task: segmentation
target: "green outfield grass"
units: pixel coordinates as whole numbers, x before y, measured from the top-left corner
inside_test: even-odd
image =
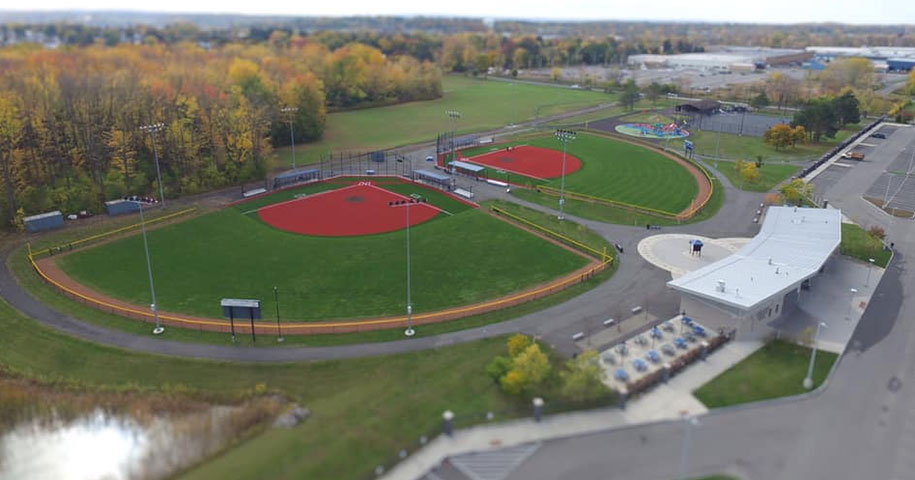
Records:
[[[340,150],[374,150],[427,141],[434,141],[438,133],[450,131],[452,126],[445,114],[445,110],[458,110],[463,116],[457,123],[458,132],[482,131],[532,119],[614,101],[617,95],[579,89],[475,79],[458,76],[444,76],[444,95],[441,99],[328,114],[324,134],[321,140],[296,146],[296,158],[299,165],[316,163],[323,153]],[[292,149],[285,147],[276,149],[275,165],[292,165]]]
[[[695,153],[706,156],[711,156],[735,160],[739,159],[756,161],[757,156],[762,156],[765,163],[780,161],[804,161],[818,158],[852,134],[861,128],[857,125],[850,125],[839,131],[834,139],[824,139],[818,143],[811,142],[784,149],[777,150],[763,141],[762,137],[740,136],[733,134],[691,130],[688,139],[694,142]]]
[[[694,396],[710,408],[715,408],[799,394],[806,392],[802,385],[808,367],[811,351],[808,347],[777,340],[769,343],[751,355],[695,391]],[[833,364],[838,357],[835,353],[818,351],[813,373],[814,387],[818,386],[826,379]]]
[[[736,162],[730,161],[709,161],[713,166],[726,177],[727,177],[736,188],[743,190],[759,192],[767,192],[783,181],[789,178],[802,168],[798,164],[786,163],[766,163],[759,169],[760,177],[758,181],[754,182],[746,182],[736,170]]]
[[[565,190],[601,198],[677,213],[688,207],[698,192],[698,186],[690,173],[682,166],[664,156],[642,147],[591,134],[579,134],[577,138],[569,143],[568,153],[577,157],[582,161],[582,169],[566,176]],[[559,142],[551,135],[515,140],[512,145],[524,144],[553,149],[561,149]],[[497,147],[481,147],[462,151],[465,156],[471,156],[509,145],[501,144]],[[558,178],[545,182],[528,182],[542,184],[559,189],[562,181]],[[520,176],[512,174],[511,179],[518,180]]]
[[[219,318],[219,298],[261,298],[266,312],[274,312],[273,285],[279,288],[282,317],[287,320],[320,320],[401,314],[405,308],[405,231],[366,236],[334,238],[305,236],[277,230],[262,223],[255,213],[244,214],[263,202],[286,200],[305,189],[298,189],[219,211],[149,232],[149,242],[159,302],[163,310]],[[585,259],[466,205],[421,187],[403,185],[394,188],[404,194],[414,190],[451,213],[411,228],[413,301],[415,312],[424,312],[491,299],[540,284],[586,265]],[[141,236],[135,235],[61,257],[57,260],[64,270],[87,286],[139,305],[150,303]],[[319,190],[328,187],[319,184],[308,188]]]
[[[638,226],[643,226],[647,224],[666,226],[676,225],[683,222],[668,218],[649,215],[626,209],[572,199],[567,199],[565,205],[565,212],[574,216],[609,223]],[[693,223],[713,217],[724,203],[724,192],[719,181],[713,177],[715,186],[712,197],[704,209],[686,223]],[[512,190],[512,194],[520,199],[558,210],[558,199],[532,190],[517,188]]]

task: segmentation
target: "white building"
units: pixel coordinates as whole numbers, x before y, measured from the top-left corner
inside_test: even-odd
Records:
[[[834,209],[819,209],[788,207],[770,207],[758,235],[734,254],[668,282],[668,286],[681,292],[681,311],[701,322],[705,319],[713,319],[722,324],[731,324],[741,332],[747,326],[751,331],[754,322],[767,323],[796,308],[803,288],[813,288],[813,280],[838,250],[841,239],[841,211]]]
[[[798,63],[813,55],[799,49],[782,49],[747,47],[720,46],[709,52],[663,55],[649,54],[628,56],[628,64],[637,67],[654,68],[693,69],[718,72],[733,71],[745,71],[751,67],[771,65],[780,65],[793,62]]]

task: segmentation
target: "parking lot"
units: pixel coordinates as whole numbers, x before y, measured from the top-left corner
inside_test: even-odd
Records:
[[[884,168],[884,172],[879,175],[862,196],[876,205],[884,207],[884,210],[894,215],[912,217],[915,213],[915,177],[915,142],[915,129],[888,125],[884,125],[879,131],[886,139],[870,137],[857,148],[866,152],[865,162],[879,162]]]

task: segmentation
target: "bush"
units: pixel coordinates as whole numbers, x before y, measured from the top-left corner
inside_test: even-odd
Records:
[[[873,237],[882,240],[886,237],[885,228],[876,225],[872,226],[868,229],[868,234]]]
[[[486,374],[497,384],[499,384],[501,380],[512,368],[512,361],[510,358],[503,356],[496,356],[486,367]]]

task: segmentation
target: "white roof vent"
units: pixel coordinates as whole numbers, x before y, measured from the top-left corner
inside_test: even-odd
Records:
[[[725,292],[726,288],[726,282],[723,280],[718,280],[717,283],[717,291],[721,292]]]

